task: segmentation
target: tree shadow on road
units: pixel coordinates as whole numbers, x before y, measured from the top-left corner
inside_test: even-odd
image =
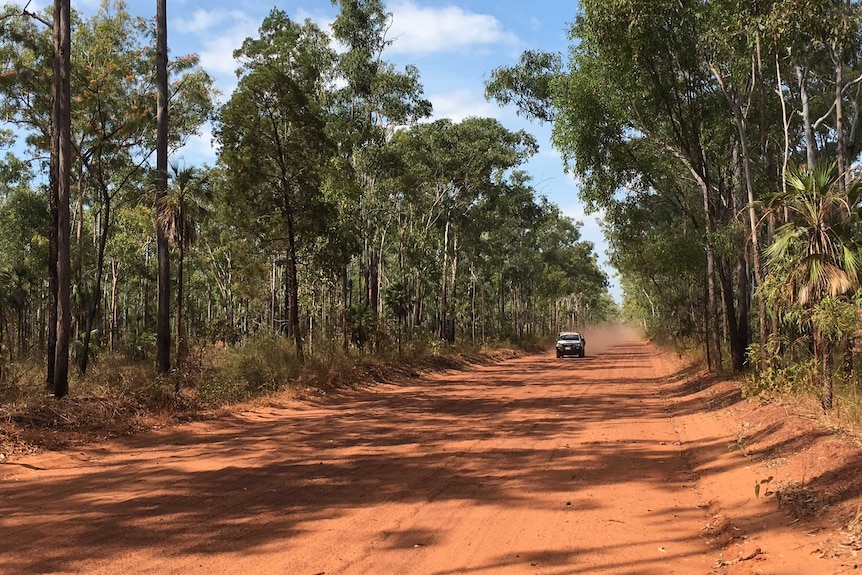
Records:
[[[519,358],[465,372],[416,379],[317,398],[289,408],[274,408],[117,440],[110,447],[92,446],[58,461],[53,468],[3,481],[0,503],[0,563],[7,574],[75,571],[81,560],[111,562],[133,551],[158,545],[167,550],[164,560],[185,556],[236,553],[251,554],[273,543],[334,535],[326,531],[331,522],[345,518],[360,529],[379,505],[452,500],[487,505],[527,506],[537,490],[581,510],[603,503],[577,497],[583,488],[643,481],[670,494],[692,483],[691,472],[678,448],[665,438],[638,437],[635,422],[668,418],[664,393],[680,398],[704,392],[706,381],[690,381],[687,374],[650,374],[653,349],[645,344],[629,344],[594,357],[562,362],[543,356]],[[388,544],[398,547],[417,541],[432,545],[435,534],[406,531],[388,534]],[[608,438],[585,441],[584,429],[598,424],[608,429]],[[675,414],[709,408],[694,398],[676,404]],[[536,562],[575,561],[571,554],[547,551]],[[707,449],[726,450],[726,438],[708,440]]]

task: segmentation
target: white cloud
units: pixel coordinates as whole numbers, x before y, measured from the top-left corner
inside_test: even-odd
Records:
[[[395,41],[388,51],[395,53],[420,53],[453,52],[476,46],[485,46],[493,44],[514,44],[517,40],[513,34],[505,31],[501,23],[493,16],[468,12],[458,6],[434,7],[422,7],[410,0],[400,0],[389,6],[393,15],[392,27],[387,36]]]
[[[468,117],[500,117],[501,111],[499,107],[486,101],[483,95],[467,90],[459,90],[443,94],[430,95],[429,98],[433,106],[433,119],[449,118],[457,123]]]
[[[214,164],[217,157],[217,151],[211,125],[207,124],[200,128],[200,134],[190,137],[182,148],[177,151],[174,155],[184,159],[189,160],[190,164],[197,165],[204,163]]]
[[[172,19],[171,24],[176,31],[183,33],[199,34],[210,30],[225,22],[248,20],[246,15],[240,11],[222,10],[211,10],[197,9],[189,16],[184,18]]]
[[[235,87],[235,70],[239,67],[232,53],[240,47],[246,38],[257,36],[259,23],[251,18],[244,12],[235,10],[209,10],[197,9],[186,18],[172,19],[171,24],[178,33],[197,37],[200,47],[198,51],[201,67],[214,75],[223,94],[229,94]]]
[[[325,31],[331,35],[331,28],[334,21],[334,18],[328,15],[321,13],[313,13],[301,8],[297,12],[294,20],[297,22],[303,22],[308,19],[318,26],[321,30]]]
[[[256,33],[257,27],[253,26],[248,29],[239,27],[228,30],[214,38],[204,41],[204,47],[199,53],[201,65],[205,70],[216,75],[233,75],[238,67],[238,63],[233,56],[233,52],[242,46],[243,41]],[[219,86],[226,94],[233,89],[225,89],[225,86]]]

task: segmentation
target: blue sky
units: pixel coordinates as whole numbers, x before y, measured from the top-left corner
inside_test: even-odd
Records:
[[[510,129],[524,129],[534,134],[540,144],[540,152],[526,167],[538,192],[560,207],[563,213],[583,223],[582,237],[593,242],[603,266],[605,259],[605,244],[597,215],[586,216],[577,197],[576,181],[564,172],[560,156],[550,145],[551,126],[528,122],[517,116],[512,108],[503,109],[483,97],[484,82],[495,67],[515,64],[523,50],[534,49],[566,53],[569,43],[565,33],[577,10],[577,1],[561,2],[557,0],[443,0],[389,0],[385,4],[394,17],[389,37],[395,41],[383,56],[400,68],[410,63],[419,69],[426,96],[433,103],[435,119],[447,117],[459,121],[469,116],[494,117]],[[197,52],[204,68],[215,77],[225,99],[236,85],[235,66],[232,54],[245,38],[256,35],[259,25],[274,6],[296,20],[311,19],[325,28],[338,12],[329,0],[282,0],[273,4],[252,2],[168,0],[169,48],[173,56]],[[210,133],[204,133],[183,151],[183,157],[191,163],[204,162],[213,163],[215,158]],[[155,14],[155,1],[128,0],[127,5],[131,12],[150,18]],[[72,7],[87,14],[98,8],[99,0],[75,0]],[[606,268],[611,282],[611,293],[619,301],[621,296],[611,269]],[[31,3],[31,8],[50,4],[45,0]]]

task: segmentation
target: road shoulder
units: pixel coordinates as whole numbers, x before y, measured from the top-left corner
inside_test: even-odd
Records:
[[[842,434],[799,406],[741,397],[741,382],[714,377],[678,361],[679,368],[660,392],[668,398],[667,411],[678,434],[681,455],[688,459],[692,472],[692,489],[696,489],[707,517],[702,534],[716,554],[713,573],[730,574],[766,573],[777,574],[840,573],[858,568],[862,562],[856,557],[861,536],[846,528],[862,507],[860,462],[858,444],[848,434]]]

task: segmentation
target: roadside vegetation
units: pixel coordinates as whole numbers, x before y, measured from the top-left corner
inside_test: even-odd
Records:
[[[52,22],[59,14],[8,5],[0,18],[0,107],[5,123],[0,142],[8,152],[0,162],[0,424],[14,420],[51,429],[74,428],[85,420],[120,423],[161,413],[173,418],[290,389],[323,389],[364,380],[355,374],[425,369],[491,354],[496,347],[528,348],[560,331],[611,318],[617,313],[592,244],[581,239],[580,226],[538,194],[522,165],[539,148],[530,133],[510,130],[491,118],[428,121],[431,111],[416,67],[397,68],[383,59],[389,16],[381,1],[340,0],[332,31],[341,49],[311,21],[296,22],[275,8],[234,54],[240,63],[237,89],[218,106],[213,80],[194,55],[173,55],[166,64],[169,90],[167,136],[159,125],[163,23],[131,17],[123,2],[106,2],[92,18],[71,12],[69,149],[55,146],[62,121],[57,119]],[[190,165],[180,156],[182,147],[211,126],[218,149],[216,165]],[[164,163],[164,144],[172,161]]]
[[[827,413],[835,407],[836,393],[845,413],[858,412],[858,343],[862,302],[862,229],[859,169],[862,63],[862,4],[855,1],[690,2],[639,0],[612,2],[584,0],[568,31],[573,45],[568,57],[527,51],[516,66],[497,69],[487,85],[487,94],[504,104],[514,103],[527,116],[554,123],[554,142],[581,183],[581,197],[591,208],[604,211],[612,264],[619,270],[624,288],[623,315],[656,337],[698,347],[711,371],[748,372],[747,392],[813,394]]]

